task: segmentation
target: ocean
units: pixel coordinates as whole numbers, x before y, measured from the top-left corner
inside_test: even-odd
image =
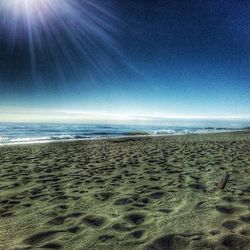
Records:
[[[54,124],[34,123],[0,123],[0,145],[18,144],[39,143],[64,140],[83,140],[94,139],[115,138],[142,135],[163,135],[186,134],[195,134],[219,132],[225,132],[233,129],[227,128],[219,128],[185,127],[158,126],[126,125],[112,125],[90,124],[60,124],[52,123]]]

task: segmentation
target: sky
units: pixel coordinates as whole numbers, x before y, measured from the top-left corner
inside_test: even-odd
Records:
[[[246,0],[187,0],[35,0],[0,0],[0,121],[47,121],[58,120],[61,113],[65,114],[61,120],[69,120],[81,114],[79,121],[83,121],[90,113],[94,120],[127,120],[129,116],[134,121],[147,117],[156,122],[162,119],[215,119],[244,121],[245,126],[250,120],[250,2]]]

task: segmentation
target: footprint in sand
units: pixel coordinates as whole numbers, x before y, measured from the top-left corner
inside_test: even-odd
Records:
[[[250,237],[250,228],[244,228],[246,229],[242,229],[239,233],[245,236],[246,236]]]
[[[65,231],[43,231],[45,232],[40,232],[36,233],[29,237],[24,240],[23,241],[24,244],[31,245],[33,246],[38,244],[45,240],[50,240],[55,237],[58,233],[63,232]]]
[[[93,227],[101,227],[106,221],[106,219],[104,217],[96,215],[86,215],[88,216],[84,217],[82,221],[87,225]]]
[[[112,192],[101,192],[96,194],[95,193],[95,197],[99,200],[102,201],[106,201],[114,195],[114,193]]]
[[[131,213],[127,215],[123,218],[130,223],[135,225],[139,225],[143,223],[145,220],[145,215],[141,213]]]
[[[65,221],[67,218],[67,216],[59,216],[57,217],[56,217],[49,221],[48,224],[55,225],[62,225]]]
[[[218,212],[226,214],[232,214],[236,212],[237,210],[238,209],[234,206],[230,204],[217,204],[219,205],[215,205],[217,206],[215,207]]]
[[[76,226],[72,227],[71,227],[67,229],[67,231],[74,234],[80,232],[83,228]]]
[[[169,234],[155,240],[145,248],[148,250],[186,250],[190,244],[193,238],[193,240],[195,240],[202,237],[202,234],[200,233],[194,233],[190,234]]]
[[[49,221],[48,220],[48,224],[53,225],[60,225],[64,224],[65,220],[67,220],[69,218],[77,218],[81,216],[83,214],[80,212],[76,212],[65,216],[58,216]]]
[[[144,233],[144,231],[142,230],[138,230],[131,233],[131,234],[135,239],[139,239],[143,237]]]
[[[41,246],[40,247],[40,248],[45,249],[62,249],[63,247],[60,243],[54,242],[50,242],[45,244]]]
[[[98,240],[102,242],[106,242],[105,241],[115,238],[114,237],[113,235],[104,234],[106,235],[102,235],[98,237]]]
[[[129,197],[124,197],[126,198],[121,198],[115,201],[114,204],[115,205],[120,205],[118,206],[125,205],[129,204],[133,202],[133,199]]]
[[[222,225],[224,228],[231,230],[233,230],[240,226],[242,223],[240,221],[236,220],[227,220],[223,222]]]
[[[219,240],[218,245],[222,246],[221,249],[225,249],[222,247],[226,247],[226,249],[239,250],[249,250],[250,248],[250,241],[249,237],[247,237],[243,235],[233,234],[229,234],[224,236]],[[219,247],[218,249],[220,249]]]
[[[246,214],[245,214],[241,216],[240,217],[241,221],[245,222],[246,223],[250,223],[250,213]]]
[[[126,232],[131,230],[135,227],[128,224],[129,223],[121,222],[123,223],[118,223],[114,224],[111,228],[114,230],[118,232]]]
[[[165,193],[166,192],[160,191],[156,191],[158,192],[154,192],[149,195],[151,198],[156,199],[161,199]]]

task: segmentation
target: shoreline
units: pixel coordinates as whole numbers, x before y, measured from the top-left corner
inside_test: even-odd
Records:
[[[36,145],[44,144],[59,143],[71,142],[84,141],[93,141],[112,140],[127,139],[132,138],[130,139],[136,138],[165,137],[175,136],[179,136],[206,135],[218,134],[245,133],[250,133],[250,130],[246,130],[242,129],[244,130],[235,130],[206,132],[207,133],[196,133],[198,132],[193,133],[189,133],[163,134],[148,134],[140,135],[142,134],[134,135],[129,135],[110,137],[104,137],[96,138],[92,137],[90,138],[70,139],[61,139],[38,141],[21,142],[7,143],[1,144],[0,142],[0,149],[1,147],[10,146],[15,146]]]

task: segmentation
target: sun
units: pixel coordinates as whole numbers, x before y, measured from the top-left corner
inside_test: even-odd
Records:
[[[70,74],[75,80],[75,76],[84,69],[89,67],[104,72],[104,66],[99,63],[107,57],[113,58],[115,54],[117,58],[120,57],[120,51],[116,40],[116,36],[118,20],[112,10],[102,2],[98,0],[0,0],[0,24],[1,32],[6,34],[9,48],[13,56],[13,65],[15,61],[15,53],[22,53],[22,49],[29,60],[27,67],[32,78],[33,82],[39,83],[49,75],[59,77],[61,82],[68,80]]]
[[[5,12],[8,13],[10,19],[18,21],[23,20],[21,21],[34,22],[41,21],[41,19],[45,19],[51,17],[56,8],[59,9],[60,5],[58,0],[4,0],[0,0],[0,9]]]

